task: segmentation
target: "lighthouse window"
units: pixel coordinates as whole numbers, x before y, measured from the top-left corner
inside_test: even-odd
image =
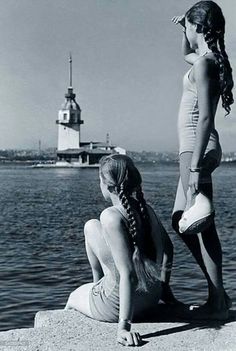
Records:
[[[63,119],[66,120],[67,120],[67,114],[65,112],[63,115]]]

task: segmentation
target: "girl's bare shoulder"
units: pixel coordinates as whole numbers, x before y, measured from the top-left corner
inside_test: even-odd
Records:
[[[103,210],[101,214],[100,215],[100,221],[103,226],[111,228],[113,227],[113,228],[121,225],[123,221],[123,218],[120,212],[114,205]]]
[[[216,79],[216,72],[217,74],[219,69],[218,64],[218,62],[214,54],[212,53],[207,54],[207,55],[199,57],[199,59],[195,61],[195,62],[193,65],[193,71],[194,77],[195,79],[199,77],[205,78]]]

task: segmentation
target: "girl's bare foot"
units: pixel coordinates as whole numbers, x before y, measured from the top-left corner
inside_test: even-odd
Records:
[[[215,307],[221,306],[224,310],[224,308],[226,309],[230,309],[232,306],[232,302],[230,298],[224,289],[223,294],[223,296],[222,301],[215,301],[215,299],[208,298],[207,303],[210,306],[217,306]]]
[[[214,301],[210,301],[210,299],[203,305],[192,305],[189,307],[190,317],[192,319],[222,320],[227,320],[229,316],[229,309],[232,305],[232,302],[230,298],[224,290],[224,298],[221,303],[219,302]]]
[[[197,305],[191,305],[189,308],[189,318],[195,320],[214,320],[223,321],[228,319],[229,317],[229,313],[228,309],[212,309],[212,307],[207,303],[201,306]]]

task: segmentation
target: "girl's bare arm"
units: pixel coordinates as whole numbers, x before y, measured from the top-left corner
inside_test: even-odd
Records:
[[[160,277],[162,285],[162,290],[160,299],[167,304],[179,304],[179,301],[175,298],[169,285],[173,260],[173,245],[164,227],[152,208],[147,205],[149,214],[152,224],[152,236],[156,247],[157,253],[157,261],[161,268],[161,275]]]
[[[156,215],[153,209],[149,206],[147,206],[149,215],[151,221],[152,229],[151,234],[156,248],[157,258],[157,262],[161,267],[161,281],[165,283],[169,284],[171,272],[173,257],[173,245],[164,227],[159,219]]]
[[[186,35],[185,20],[185,16],[183,15],[181,16],[176,16],[172,18],[172,22],[176,24],[180,24],[183,28],[182,48],[182,53],[184,57],[185,61],[192,65],[193,65],[195,61],[199,58],[199,55],[191,48],[188,40]]]
[[[130,328],[131,326],[129,322],[132,318],[133,306],[133,295],[135,287],[136,277],[133,266],[132,257],[132,253],[129,247],[129,243],[127,237],[127,231],[119,213],[114,208],[110,207],[103,211],[100,218],[104,233],[105,238],[110,248],[116,266],[120,276],[119,293],[120,301],[119,318],[120,322],[118,325],[118,341],[124,345],[139,345],[141,341],[139,334],[130,332]]]
[[[201,167],[202,161],[209,139],[212,128],[214,124],[215,110],[215,100],[217,92],[217,86],[216,82],[214,78],[215,73],[212,69],[211,62],[205,57],[201,57],[198,61],[194,66],[194,78],[196,83],[198,94],[199,120],[197,124],[195,145],[191,162],[191,169],[197,169]],[[197,192],[199,187],[199,172],[191,172],[190,177],[189,185],[193,193]]]
[[[194,77],[198,93],[198,97],[199,117],[196,132],[196,138],[194,150],[192,158],[191,167],[194,168],[200,167],[209,139],[211,130],[214,123],[214,101],[216,93],[216,83],[212,71],[211,62],[206,58],[202,56],[194,66]]]
[[[193,65],[199,57],[199,55],[194,51],[196,50],[191,49],[189,42],[187,38],[186,33],[187,32],[183,31],[182,46],[182,51],[184,58],[185,61],[190,64]]]

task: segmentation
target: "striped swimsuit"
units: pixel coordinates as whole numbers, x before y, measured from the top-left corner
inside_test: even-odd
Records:
[[[179,149],[179,154],[186,152],[193,152],[196,140],[196,132],[199,115],[198,100],[196,84],[190,81],[189,76],[192,68],[184,75],[183,82],[183,93],[180,105],[178,120]],[[205,154],[210,151],[213,157],[220,161],[221,155],[221,147],[219,141],[219,137],[217,131],[213,125],[210,135],[208,143]]]

